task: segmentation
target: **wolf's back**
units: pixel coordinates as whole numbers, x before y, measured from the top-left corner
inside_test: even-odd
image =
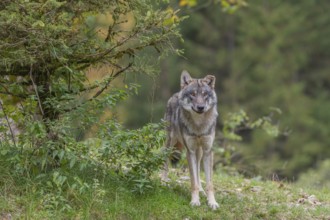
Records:
[[[168,101],[165,116],[165,120],[167,124],[166,129],[167,127],[167,135],[171,135],[171,132],[179,132],[176,126],[178,126],[179,122],[179,109],[179,93],[175,93]],[[171,159],[171,163],[174,165],[178,163],[178,162],[181,158],[181,154],[184,148],[183,144],[178,141],[174,144],[173,148],[173,152],[170,159]]]
[[[177,122],[178,118],[178,114],[179,102],[179,93],[176,93],[170,98],[167,104],[166,112],[165,115],[165,119],[166,123],[168,123],[167,127],[169,131],[170,130],[175,129],[174,127]]]

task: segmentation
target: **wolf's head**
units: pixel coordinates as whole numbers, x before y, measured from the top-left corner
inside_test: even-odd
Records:
[[[215,82],[215,76],[211,75],[208,75],[203,78],[199,79],[192,79],[188,72],[184,70],[181,75],[181,89],[179,99],[180,105],[186,110],[191,112],[195,112],[201,114],[208,111],[217,104],[217,100],[216,94],[214,90]]]

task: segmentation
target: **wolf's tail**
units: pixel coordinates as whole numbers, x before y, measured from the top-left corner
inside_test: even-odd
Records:
[[[180,142],[177,142],[174,146],[174,150],[170,158],[171,162],[172,165],[175,166],[177,165],[181,158],[182,152],[184,147],[183,146]]]

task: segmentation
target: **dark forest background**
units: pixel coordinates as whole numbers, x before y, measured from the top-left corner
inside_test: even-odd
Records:
[[[127,78],[142,85],[138,95],[131,97],[129,102],[125,105],[120,117],[127,127],[136,128],[150,121],[159,122],[163,116],[168,98],[179,89],[179,78],[182,70],[186,68],[195,78],[210,74],[216,75],[216,86],[219,102],[218,108],[220,115],[218,123],[219,137],[223,126],[223,122],[229,113],[243,110],[253,119],[270,114],[281,133],[275,138],[261,130],[241,129],[236,132],[243,137],[242,142],[237,142],[230,158],[233,165],[246,175],[295,180],[309,169],[314,174],[323,167],[330,155],[330,91],[330,27],[330,4],[327,0],[315,1],[306,0],[300,1],[280,1],[254,0],[248,2],[249,6],[241,8],[234,13],[224,13],[219,5],[211,3],[200,3],[192,7],[182,7],[180,13],[190,17],[179,24],[184,41],[177,40],[176,46],[184,51],[183,56],[170,56],[160,61],[160,73],[155,79],[144,75]],[[330,178],[323,175],[314,181],[322,181]],[[219,140],[216,148],[226,148]]]

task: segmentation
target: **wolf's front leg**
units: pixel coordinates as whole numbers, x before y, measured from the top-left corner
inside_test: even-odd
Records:
[[[205,197],[206,195],[206,194],[202,186],[200,176],[200,165],[203,153],[203,151],[201,147],[198,147],[197,151],[196,149],[197,166],[197,177],[199,186],[199,190]]]
[[[206,192],[208,203],[211,209],[215,210],[215,209],[219,208],[219,204],[217,203],[215,199],[213,185],[212,181],[213,165],[213,154],[210,147],[206,149],[204,149],[203,160],[204,167],[206,180]]]
[[[198,173],[197,169],[198,167],[196,151],[195,149],[189,149],[188,147],[187,156],[189,167],[190,176],[191,184],[191,200],[190,204],[193,206],[200,206],[199,189],[200,188],[199,184]]]

